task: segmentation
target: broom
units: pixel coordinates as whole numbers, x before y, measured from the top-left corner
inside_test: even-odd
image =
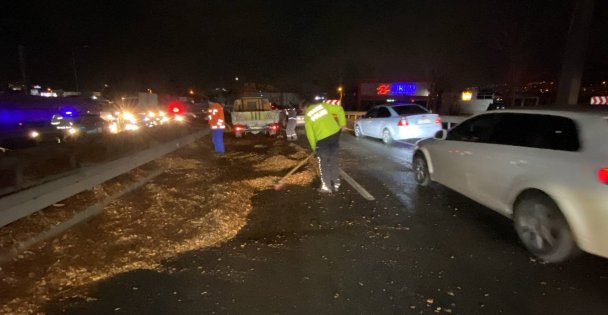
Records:
[[[283,188],[284,186],[284,180],[294,173],[297,170],[309,160],[314,154],[314,152],[313,152],[300,162],[283,177],[276,182],[273,186],[274,190],[279,190]]]

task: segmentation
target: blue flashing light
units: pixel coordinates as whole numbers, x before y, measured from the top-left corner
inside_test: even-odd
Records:
[[[413,95],[416,93],[417,87],[415,83],[392,83],[391,86],[391,95]]]
[[[61,106],[60,113],[65,117],[74,117],[77,115],[77,111],[74,107],[70,106],[63,106],[62,108]]]

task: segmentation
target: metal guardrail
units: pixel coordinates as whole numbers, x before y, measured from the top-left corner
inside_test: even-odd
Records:
[[[108,205],[115,200],[142,187],[150,181],[163,173],[163,170],[156,170],[146,177],[139,181],[129,186],[125,189],[75,214],[70,218],[62,222],[52,226],[46,230],[27,239],[19,241],[9,248],[4,248],[0,249],[0,265],[15,258],[20,253],[37,243],[59,235],[68,229],[84,222],[97,215],[101,214]]]
[[[345,111],[345,115],[348,121],[349,120],[355,120],[366,114],[366,112],[364,111]]]
[[[132,155],[120,158],[106,163],[83,168],[74,174],[47,182],[1,198],[0,203],[0,227],[4,226],[79,193],[132,170],[187,145],[208,134],[209,130],[204,130],[139,152]]]
[[[470,116],[441,116],[442,121],[447,124],[447,129],[449,129],[453,127],[453,125],[458,124],[462,122],[468,118]]]

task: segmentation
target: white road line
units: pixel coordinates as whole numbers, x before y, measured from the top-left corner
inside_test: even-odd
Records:
[[[398,142],[398,143],[406,145],[411,147],[415,147],[416,145],[416,143],[407,142],[406,140],[399,140],[395,141]]]
[[[345,172],[340,168],[340,173],[341,177],[345,179],[355,190],[361,194],[364,199],[371,201],[375,200],[375,198],[364,188]]]

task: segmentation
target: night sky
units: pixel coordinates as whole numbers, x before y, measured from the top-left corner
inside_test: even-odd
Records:
[[[522,82],[557,79],[567,30],[574,1],[556,0],[537,1],[497,0],[451,1],[444,0],[394,1],[292,1],[288,0],[146,1],[142,0],[48,1],[2,1],[0,26],[0,83],[4,89],[8,82],[20,81],[18,43],[25,46],[28,82],[69,90],[74,88],[72,51],[77,65],[82,90],[100,90],[104,83],[129,92],[149,88],[163,92],[234,84],[235,75],[244,81],[274,84],[282,88],[296,90],[310,86],[333,87],[341,81],[347,84],[362,81],[385,80],[440,80],[447,88],[504,82],[515,77]],[[584,81],[605,79],[608,75],[608,5],[603,1],[597,1]]]

